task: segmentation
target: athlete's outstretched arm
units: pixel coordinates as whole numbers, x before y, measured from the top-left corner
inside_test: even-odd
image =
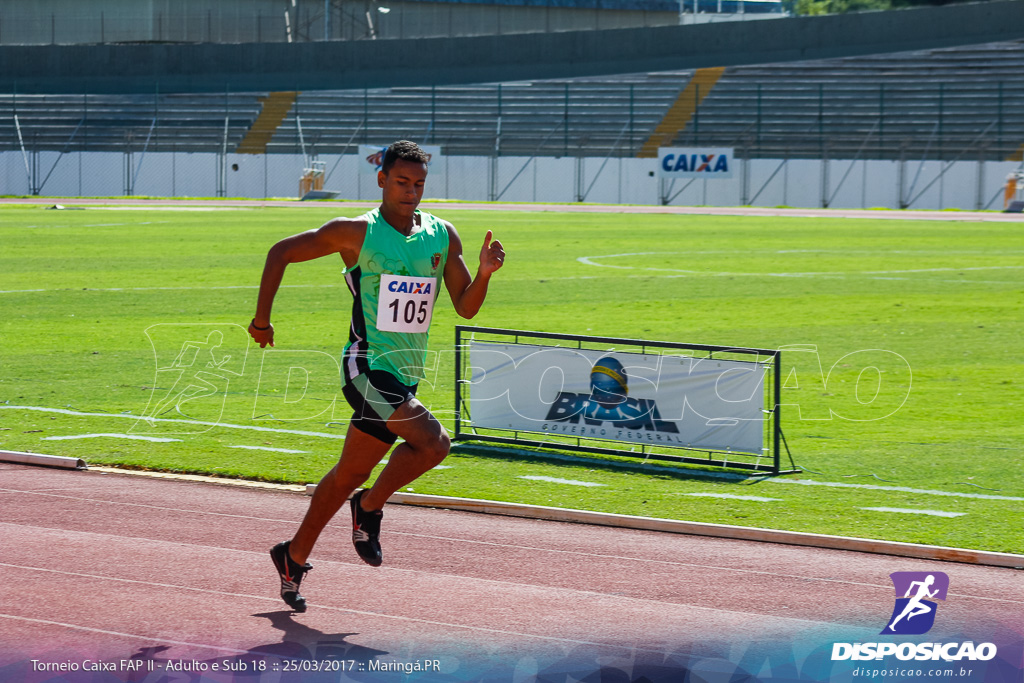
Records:
[[[505,253],[499,240],[492,240],[492,231],[488,230],[481,248],[476,276],[472,277],[463,256],[461,239],[452,224],[445,222],[449,235],[449,251],[444,273],[444,280],[457,313],[462,317],[468,319],[473,318],[479,311],[486,297],[488,285],[491,275],[502,267],[505,257]]]
[[[331,220],[319,228],[294,235],[279,241],[269,250],[262,275],[255,316],[247,331],[263,349],[267,344],[273,347],[273,326],[269,323],[273,302],[288,264],[305,261],[340,252],[347,266],[355,263],[366,232],[366,221],[339,218]]]

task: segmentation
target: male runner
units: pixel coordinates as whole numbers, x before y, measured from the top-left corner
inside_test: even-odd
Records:
[[[270,249],[262,276],[256,313],[248,331],[261,348],[273,343],[274,329],[270,322],[271,306],[287,265],[337,253],[345,261],[345,277],[354,298],[349,339],[342,358],[343,393],[355,412],[348,428],[340,460],[319,482],[296,536],[271,548],[271,556],[281,578],[281,596],[294,611],[306,611],[306,601],[298,592],[303,575],[312,568],[306,561],[321,531],[357,487],[362,485],[399,436],[403,439],[370,489],[358,490],[349,500],[353,521],[353,543],[361,559],[375,567],[383,562],[378,537],[384,504],[392,494],[442,462],[449,450],[450,438],[443,426],[414,396],[423,370],[431,317],[441,275],[458,315],[471,319],[483,305],[491,275],[502,266],[505,255],[501,245],[488,230],[481,249],[476,277],[472,277],[463,257],[461,240],[451,223],[417,210],[423,194],[429,156],[413,142],[397,141],[386,150],[378,179],[383,194],[380,207],[355,219],[337,218],[316,229],[283,239]]]

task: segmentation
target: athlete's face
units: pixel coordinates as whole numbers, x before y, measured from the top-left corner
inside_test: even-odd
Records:
[[[427,174],[426,164],[398,159],[387,173],[381,171],[378,175],[378,183],[383,191],[382,203],[397,214],[412,216],[423,196],[425,181]]]

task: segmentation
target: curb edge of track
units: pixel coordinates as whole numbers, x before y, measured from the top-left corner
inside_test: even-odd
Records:
[[[851,537],[636,516],[467,498],[398,492],[389,499],[389,503],[498,515],[641,530],[841,550],[1016,569],[1024,569],[1024,555]],[[87,467],[93,473],[136,476],[268,490],[311,495],[316,488],[314,484],[294,485],[178,473],[144,471],[101,466]],[[75,458],[18,453],[22,456],[34,456],[39,459],[20,459],[20,463],[68,467],[67,463],[55,464],[59,461],[82,461]],[[14,452],[0,451],[0,461],[13,461],[6,457]]]

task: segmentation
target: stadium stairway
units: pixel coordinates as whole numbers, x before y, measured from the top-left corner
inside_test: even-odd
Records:
[[[284,92],[271,92],[268,96],[258,98],[262,105],[261,111],[236,149],[236,153],[247,154],[266,154],[268,144],[291,110],[299,93],[291,91]]]
[[[653,158],[657,156],[658,148],[670,144],[678,134],[684,131],[703,100],[712,90],[725,71],[724,67],[698,68],[692,78],[645,143],[637,156],[641,158]]]

